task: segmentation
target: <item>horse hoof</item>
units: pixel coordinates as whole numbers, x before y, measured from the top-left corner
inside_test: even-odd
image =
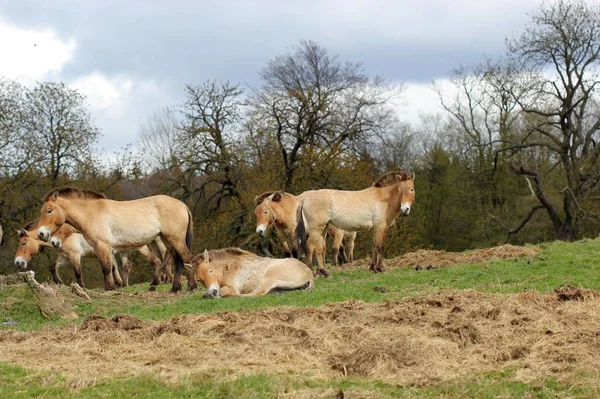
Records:
[[[154,286],[150,286],[148,291],[152,292],[156,291],[157,287],[156,289],[156,286],[152,285]]]

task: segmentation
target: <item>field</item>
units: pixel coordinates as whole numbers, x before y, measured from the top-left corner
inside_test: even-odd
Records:
[[[47,318],[41,314],[35,293],[26,285],[0,287],[0,322],[15,320],[0,327],[0,397],[233,397],[435,397],[598,397],[600,393],[600,265],[600,239],[566,243],[558,242],[523,248],[507,246],[462,254],[422,251],[386,261],[387,273],[376,275],[367,272],[364,259],[333,270],[333,279],[319,279],[313,292],[296,292],[258,298],[202,299],[202,293],[171,295],[165,285],[156,292],[147,292],[148,285],[137,285],[109,293],[89,289],[90,302],[71,293],[70,287],[56,288],[65,310],[64,315]]]

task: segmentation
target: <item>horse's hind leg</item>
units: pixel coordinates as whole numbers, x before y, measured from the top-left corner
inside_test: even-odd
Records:
[[[339,264],[339,260],[338,262],[340,252],[342,249],[342,241],[344,233],[342,229],[336,229],[333,237],[332,252],[332,266],[338,266]]]
[[[157,285],[161,284],[161,263],[162,255],[160,249],[154,240],[153,242],[149,243],[146,248],[142,247],[140,251],[146,258],[150,264],[154,266],[154,275],[153,279],[150,284],[150,291],[155,291]]]
[[[345,252],[348,256],[348,262],[351,263],[353,262],[353,255],[355,243],[356,236],[357,232],[354,232],[345,237]]]
[[[307,242],[309,249],[309,253],[311,248],[313,249],[313,253],[317,259],[317,269],[315,272],[315,276],[331,277],[329,273],[324,267],[325,259],[325,240],[324,235],[316,232],[311,231]],[[307,263],[309,265],[308,258],[312,263],[312,253],[307,259]]]
[[[112,272],[114,281],[116,286],[121,287],[123,286],[123,281],[119,273],[118,266],[116,259],[115,260],[114,255],[113,253],[112,260]]]

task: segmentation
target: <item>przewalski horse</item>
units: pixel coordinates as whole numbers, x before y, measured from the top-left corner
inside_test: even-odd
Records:
[[[298,209],[302,201],[303,195],[295,196],[289,193],[277,191],[263,193],[255,198],[255,214],[257,221],[256,231],[260,236],[264,236],[267,231],[271,226],[275,227],[279,239],[283,247],[285,256],[288,257],[298,258],[298,247],[295,235],[296,231]],[[353,257],[354,244],[356,232],[347,232],[332,225],[328,225],[328,234],[333,238],[332,252],[332,265],[338,266],[339,253],[346,262],[350,261]],[[349,256],[345,253],[349,251]],[[344,246],[345,243],[347,250]]]
[[[84,288],[81,265],[81,258],[97,258],[93,249],[80,233],[71,226],[67,224],[62,225],[51,237],[50,244],[38,239],[37,235],[38,219],[29,223],[19,231],[19,242],[15,256],[15,265],[22,268],[26,268],[33,258],[46,247],[52,247],[58,250],[59,254],[55,262],[51,263],[50,270],[54,284],[64,284],[59,274],[59,268],[68,263],[72,265],[77,283]],[[122,279],[115,265],[113,271],[113,278],[118,285],[127,286],[129,274],[132,264],[129,250],[117,252],[121,259],[123,267],[123,274]],[[160,269],[164,268],[168,279],[171,271],[166,267],[166,263],[157,258],[147,246],[137,249],[154,267]],[[162,242],[157,238],[158,244],[164,248]]]
[[[97,258],[93,248],[77,230],[68,224],[64,224],[52,235],[50,241],[53,247],[60,249],[62,253],[66,253],[70,259],[77,259],[77,256],[82,257]],[[150,286],[154,286],[163,281],[167,281],[172,282],[172,276],[166,249],[166,248],[158,236],[154,241],[159,250],[158,258],[147,245],[137,248],[141,255],[145,257],[150,264],[154,266],[154,279]],[[120,255],[123,269],[122,286],[128,286],[130,273],[132,268],[131,251],[114,251]]]
[[[160,252],[153,240],[158,236],[166,246],[175,264],[176,269],[171,292],[181,291],[181,277],[185,269],[188,279],[188,290],[192,291],[198,286],[189,264],[192,258],[190,250],[193,237],[193,224],[190,211],[184,203],[174,198],[164,195],[158,195],[130,201],[119,201],[109,200],[101,193],[69,187],[51,190],[44,198],[37,236],[44,241],[48,241],[53,233],[62,225],[66,223],[70,224],[82,233],[86,240],[94,249],[102,265],[106,290],[115,289],[111,272],[113,261],[112,250],[131,250],[147,244],[158,258]]]
[[[93,250],[80,234],[70,234],[69,238],[60,250],[57,258],[50,266],[50,271],[54,284],[64,284],[59,274],[59,268],[64,265],[70,262],[73,268],[77,283],[82,287],[84,287],[81,268],[81,257],[95,257]],[[40,240],[37,236],[38,219],[29,223],[22,229],[18,231],[19,239],[14,262],[15,266],[25,269],[35,256],[42,251],[46,247],[53,247],[51,244]],[[122,281],[115,263],[112,271],[114,280],[121,286]],[[62,234],[73,229],[70,225],[65,224],[58,229],[54,234]]]
[[[312,289],[314,285],[314,277],[312,271],[297,259],[291,258],[278,259],[262,257],[238,248],[228,248],[218,250],[206,251],[193,259],[193,267],[196,277],[207,289],[207,294],[212,297],[257,296],[265,295],[271,292],[281,292],[297,290]]]
[[[317,273],[327,276],[330,274],[324,269],[324,260],[322,254],[322,248],[324,244],[324,232],[328,223],[342,229],[352,231],[374,229],[374,243],[370,268],[373,272],[383,272],[383,256],[385,240],[389,227],[393,225],[398,215],[408,216],[415,199],[414,182],[414,174],[409,174],[403,171],[393,171],[385,174],[375,181],[371,187],[358,191],[331,190],[327,189],[308,191],[303,194],[303,200],[298,213],[296,234],[299,244],[305,247],[307,255],[307,266],[311,267],[312,254],[316,253],[318,266]]]

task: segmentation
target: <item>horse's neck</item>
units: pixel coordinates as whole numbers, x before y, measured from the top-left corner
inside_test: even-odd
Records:
[[[285,229],[295,229],[296,223],[296,215],[297,209],[301,201],[296,197],[290,194],[290,195],[285,197],[278,206],[275,212],[275,223]]]
[[[86,225],[86,220],[89,220],[88,212],[86,212],[86,204],[90,201],[96,201],[89,199],[84,200],[80,199],[75,199],[65,200],[63,199],[60,203],[61,207],[64,209],[66,217],[65,218],[66,223],[70,224],[73,228],[81,232],[83,232],[82,226]],[[59,201],[61,200],[59,196]]]
[[[398,190],[398,184],[394,184],[386,187],[378,188],[382,190],[389,199],[389,206],[393,212],[395,214],[399,213],[400,208],[401,204],[401,199],[400,194]]]

